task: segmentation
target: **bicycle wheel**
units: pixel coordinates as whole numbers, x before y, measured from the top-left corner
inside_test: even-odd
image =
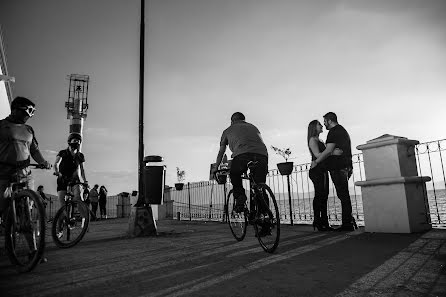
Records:
[[[19,272],[26,272],[30,271],[35,267],[42,257],[45,246],[45,213],[44,208],[39,196],[34,192],[30,190],[23,190],[14,196],[10,203],[9,211],[7,217],[5,227],[5,245],[6,251],[10,260],[16,267]]]
[[[244,212],[240,213],[235,212],[234,209],[236,202],[233,194],[233,190],[230,190],[227,199],[226,203],[227,207],[226,206],[227,215],[229,226],[233,235],[237,241],[242,241],[246,235],[247,221],[247,208]]]
[[[260,197],[256,195],[256,218],[254,221],[255,232],[260,244],[265,251],[269,253],[273,253],[279,244],[280,234],[280,222],[279,211],[275,197],[268,185],[264,184],[259,184],[258,186],[260,190],[257,195],[260,193]]]
[[[87,231],[90,217],[88,207],[82,202],[68,202],[65,206],[61,207],[57,212],[54,218],[52,226],[52,232],[51,232],[53,240],[58,247],[63,248],[70,248],[77,244],[83,237]]]

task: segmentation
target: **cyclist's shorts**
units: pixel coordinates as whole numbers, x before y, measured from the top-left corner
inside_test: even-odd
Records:
[[[57,191],[66,191],[67,189],[68,184],[70,180],[69,179],[65,177],[59,177],[61,176],[57,177]]]

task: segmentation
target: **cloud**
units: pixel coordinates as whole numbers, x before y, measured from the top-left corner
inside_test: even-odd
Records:
[[[49,150],[41,150],[41,153],[45,155],[57,155],[58,152],[57,151]]]
[[[137,174],[136,170],[105,170],[101,171],[95,170],[90,170],[89,173],[90,175],[99,176],[103,179],[122,179],[133,178],[138,175]]]

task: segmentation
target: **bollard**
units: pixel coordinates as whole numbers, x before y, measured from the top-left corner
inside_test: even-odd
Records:
[[[177,220],[180,221],[180,212],[177,212]]]

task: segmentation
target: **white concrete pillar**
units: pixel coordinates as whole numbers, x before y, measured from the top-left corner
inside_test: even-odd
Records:
[[[386,134],[357,147],[358,150],[362,150],[366,180],[357,182],[354,184],[361,187],[364,215],[365,232],[405,233],[419,232],[431,229],[428,219],[427,193],[425,182],[430,181],[431,177],[418,176],[415,152],[415,145],[420,143],[416,140],[410,140],[406,138]]]

